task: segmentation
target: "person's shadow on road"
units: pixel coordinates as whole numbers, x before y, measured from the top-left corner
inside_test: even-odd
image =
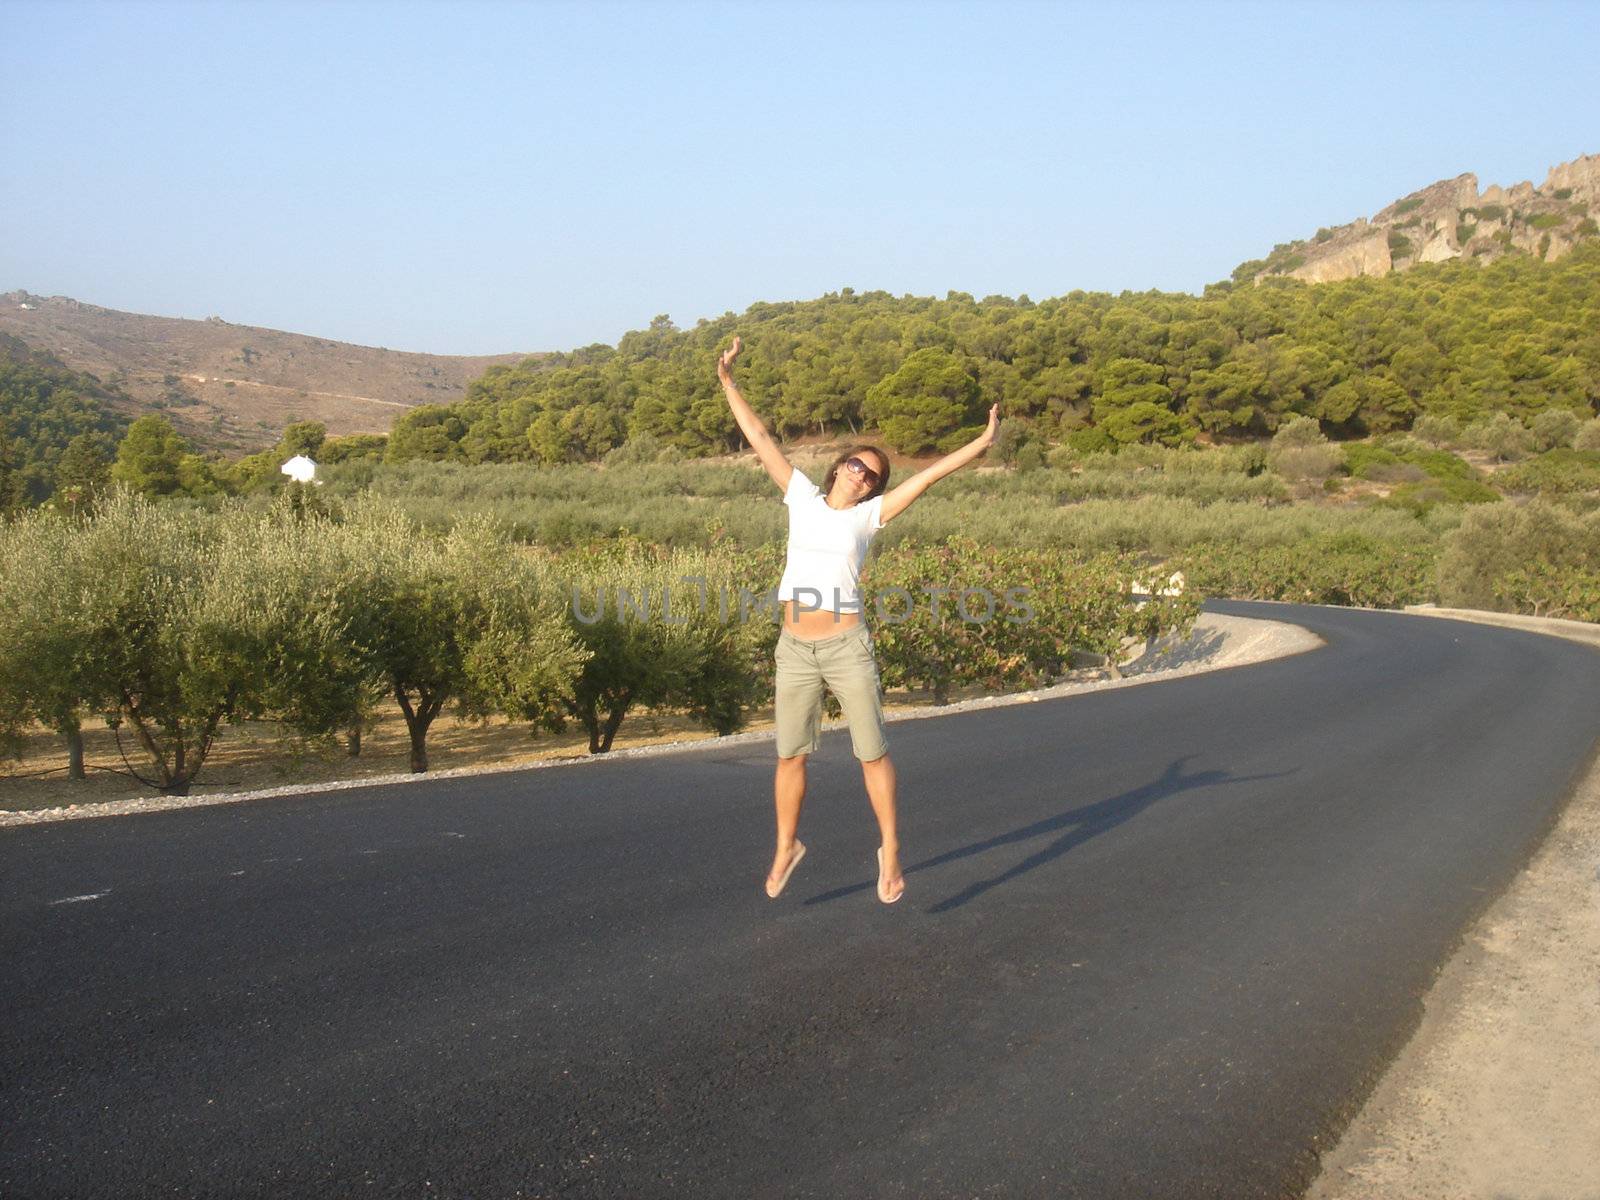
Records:
[[[996,876],[975,882],[956,894],[929,907],[927,911],[937,913],[960,907],[995,887],[1062,856],[1091,839],[1138,815],[1157,802],[1189,790],[1225,783],[1240,783],[1285,776],[1291,771],[1239,777],[1219,769],[1183,774],[1183,765],[1193,754],[1174,759],[1158,779],[1122,794],[1073,809],[1017,829],[943,853],[902,869],[907,876],[1004,846],[1018,844],[1064,830],[1063,834]],[[806,900],[805,904],[823,903],[875,887],[876,881],[833,890]]]

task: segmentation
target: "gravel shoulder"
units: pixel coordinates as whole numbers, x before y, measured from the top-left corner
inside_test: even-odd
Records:
[[[1594,1200],[1600,1193],[1600,1004],[1600,758],[1599,753],[1581,771],[1566,809],[1530,864],[1469,932],[1424,999],[1424,1016],[1417,1032],[1380,1081],[1335,1148],[1327,1153],[1306,1200]],[[1588,644],[1600,643],[1600,627],[1436,609],[1423,614],[1538,630]]]

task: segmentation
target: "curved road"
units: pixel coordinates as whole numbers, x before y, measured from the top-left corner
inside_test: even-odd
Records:
[[[909,892],[889,909],[874,899],[874,828],[845,730],[825,734],[801,831],[811,851],[778,903],[759,890],[770,850],[771,745],[717,745],[664,757],[0,830],[5,1022],[0,1023],[0,1195],[33,1196],[944,1196],[1294,1197],[1419,1018],[1421,997],[1464,929],[1530,857],[1595,746],[1600,652],[1518,631],[1381,612],[1219,602],[1215,611],[1301,622],[1327,639],[1324,648],[1286,659],[1143,686],[890,725],[901,795]]]

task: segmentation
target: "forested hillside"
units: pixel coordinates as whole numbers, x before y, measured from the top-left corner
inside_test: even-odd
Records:
[[[74,487],[103,475],[129,421],[116,407],[128,404],[127,397],[90,375],[68,369],[50,354],[32,350],[17,338],[0,333],[0,513],[47,498],[61,486]]]
[[[764,304],[680,331],[665,316],[618,342],[488,370],[457,405],[418,407],[396,423],[388,459],[558,463],[589,460],[643,432],[693,455],[725,453],[743,444],[712,371],[715,352],[737,329],[747,346],[738,377],[754,407],[782,437],[870,430],[904,455],[946,449],[974,435],[992,401],[1043,440],[1066,440],[1080,450],[1270,435],[1292,413],[1315,417],[1333,437],[1350,438],[1408,428],[1425,413],[1469,424],[1502,412],[1525,422],[1552,407],[1591,417],[1600,398],[1600,246],[1590,244],[1554,264],[1518,254],[1485,264],[1468,261],[1427,264],[1401,274],[1312,285],[1289,279],[1211,285],[1204,294],[1074,292],[1043,302],[952,293],[942,300],[846,290],[807,302]]]

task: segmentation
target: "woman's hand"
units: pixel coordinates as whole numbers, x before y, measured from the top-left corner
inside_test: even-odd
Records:
[[[998,402],[991,407],[987,429],[983,435],[985,448],[992,446],[996,440],[999,427]]]
[[[725,384],[731,383],[731,369],[742,348],[742,343],[739,336],[735,335],[731,347],[720,356],[717,365],[717,373],[720,381]]]

